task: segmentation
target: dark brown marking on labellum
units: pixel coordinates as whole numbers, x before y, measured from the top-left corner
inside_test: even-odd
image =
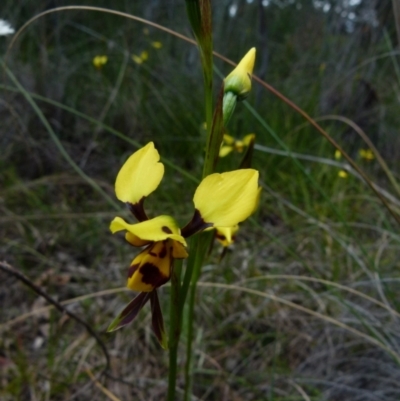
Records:
[[[217,233],[215,235],[217,239],[223,240],[227,240],[226,239],[225,235],[224,235]]]
[[[131,278],[136,270],[139,268],[140,264],[139,263],[137,264],[131,265],[128,271],[128,278]]]
[[[163,226],[162,229],[163,232],[168,234],[172,234],[172,230],[168,227],[167,226]]]
[[[157,254],[154,252],[150,251],[148,252],[151,256],[156,257],[157,257]]]
[[[146,263],[140,267],[140,273],[143,275],[142,280],[143,283],[151,285],[155,287],[156,288],[167,282],[169,277],[165,277],[160,271],[158,267],[151,263]]]

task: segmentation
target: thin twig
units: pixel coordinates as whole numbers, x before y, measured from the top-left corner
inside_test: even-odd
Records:
[[[93,336],[102,350],[106,360],[106,365],[104,369],[104,372],[108,371],[110,367],[110,358],[106,347],[104,343],[99,336],[90,325],[53,298],[42,289],[31,281],[29,278],[9,264],[5,261],[0,261],[0,269],[8,274],[13,276],[30,288],[36,293],[44,298],[48,302],[61,312],[64,313],[74,320],[80,324],[85,327],[85,328],[91,336]]]

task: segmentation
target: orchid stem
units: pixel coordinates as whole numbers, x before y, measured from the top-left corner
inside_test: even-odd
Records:
[[[195,246],[189,251],[194,254],[194,258],[189,257],[183,283],[181,287],[181,269],[175,271],[172,277],[171,290],[170,343],[170,365],[167,401],[174,401],[177,369],[178,346],[182,324],[182,318],[186,299],[189,290],[189,303],[187,313],[187,357],[185,369],[185,400],[190,399],[192,376],[191,366],[192,362],[192,346],[194,311],[194,305],[196,293],[196,285],[201,271],[201,267],[206,253],[201,251],[207,249],[211,237],[206,234],[198,234],[196,239],[191,243]],[[204,94],[205,116],[207,128],[207,134],[206,151],[203,169],[203,178],[213,172],[215,160],[210,157],[216,152],[210,152],[210,144],[214,145],[213,136],[213,70],[211,7],[211,0],[186,0],[186,6],[189,19],[199,48],[204,80]]]
[[[177,372],[177,362],[179,341],[181,332],[181,325],[180,300],[181,275],[182,265],[182,260],[175,260],[175,266],[172,271],[171,280],[170,303],[170,319],[169,342],[169,369],[168,386],[167,401],[175,401],[175,396]]]
[[[185,378],[185,384],[184,401],[188,401],[191,399],[191,395],[193,378],[193,373],[192,369],[193,361],[192,354],[194,318],[194,309],[196,297],[197,285],[204,259],[211,242],[213,239],[213,232],[200,233],[196,245],[193,271],[191,277],[191,282],[186,320],[186,337],[187,342],[186,349]]]
[[[187,314],[187,337],[186,352],[185,375],[185,386],[184,401],[190,401],[191,397],[192,384],[193,380],[193,368],[192,370],[193,363],[192,352],[194,317],[194,307],[196,295],[197,286],[197,282],[200,275],[201,263],[196,263],[192,278],[192,284],[190,288],[189,297],[189,302]]]

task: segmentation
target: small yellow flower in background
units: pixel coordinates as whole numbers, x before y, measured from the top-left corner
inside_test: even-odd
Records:
[[[371,149],[360,149],[359,152],[360,157],[368,161],[374,160],[375,156]]]
[[[147,51],[142,51],[140,55],[139,56],[134,54],[132,55],[132,59],[135,63],[140,65],[141,64],[147,60],[149,56]]]
[[[240,140],[236,139],[229,135],[225,134],[224,133],[222,146],[221,146],[219,155],[220,157],[224,157],[226,156],[233,151],[235,151],[239,153],[242,153],[245,147],[249,146],[251,142],[255,140],[255,134],[252,133],[245,136],[244,136],[242,140]]]
[[[140,64],[139,65],[143,63],[143,61],[140,56],[138,56],[134,54],[132,55],[132,59],[136,64]]]
[[[153,48],[157,49],[161,49],[163,46],[162,42],[158,41],[153,41],[151,44]]]
[[[339,150],[335,150],[334,157],[336,160],[340,160],[342,156],[341,152]]]
[[[236,67],[224,80],[224,92],[233,92],[239,99],[244,99],[249,93],[251,89],[251,78],[253,71],[255,60],[256,50],[254,47],[248,51],[248,52],[242,59]]]
[[[141,293],[131,301],[109,326],[108,331],[116,330],[131,322],[149,299],[152,305],[153,329],[161,345],[166,347],[166,337],[163,326],[163,321],[157,293],[157,289],[170,279],[175,259],[183,259],[188,257],[186,238],[208,228],[217,228],[224,237],[227,244],[234,240],[235,226],[247,218],[254,212],[259,200],[258,171],[251,169],[245,169],[222,173],[211,174],[202,180],[195,192],[193,199],[195,211],[190,222],[181,230],[172,216],[162,215],[149,219],[144,209],[144,201],[159,186],[164,174],[164,166],[160,161],[160,156],[152,141],[130,156],[120,170],[116,178],[115,189],[117,198],[126,204],[139,223],[130,224],[120,217],[115,217],[110,226],[111,233],[125,231],[125,239],[131,246],[144,248],[131,262],[128,272],[127,288]]]
[[[148,28],[146,26],[144,29],[143,27],[143,32],[145,35],[149,35],[150,32]]]
[[[348,173],[344,170],[340,170],[338,173],[338,175],[339,177],[344,179],[348,177]]]
[[[108,57],[105,55],[98,55],[93,58],[92,62],[95,68],[99,70],[108,62]]]

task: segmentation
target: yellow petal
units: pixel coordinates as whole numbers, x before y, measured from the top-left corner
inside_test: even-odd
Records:
[[[249,146],[251,142],[253,142],[255,140],[255,136],[257,136],[253,133],[249,134],[246,134],[248,135],[244,136],[243,140],[242,140],[245,145],[245,146]]]
[[[136,64],[140,64],[139,65],[143,63],[143,61],[141,57],[134,54],[132,55],[132,59]]]
[[[140,57],[142,61],[146,61],[148,58],[148,52],[146,51],[142,51],[141,55],[140,56]]]
[[[239,225],[236,225],[232,227],[216,227],[216,238],[225,248],[233,243],[235,239],[235,235],[239,229]]]
[[[174,259],[184,259],[188,257],[188,254],[185,247],[179,242],[171,240],[173,247],[172,251],[172,255]]]
[[[119,217],[114,218],[110,225],[110,229],[113,234],[119,231],[125,230],[132,234],[134,237],[144,241],[162,241],[167,239],[171,239],[179,242],[186,247],[186,241],[180,234],[180,230],[177,224],[173,218],[162,214],[161,216],[135,224],[129,224]]]
[[[95,68],[99,69],[104,65],[107,63],[108,59],[109,58],[105,55],[98,55],[94,57],[92,61]]]
[[[223,146],[220,148],[219,157],[224,157],[228,155],[228,154],[232,152],[233,148],[232,146]]]
[[[228,145],[233,145],[235,141],[235,139],[231,136],[227,134],[224,134],[223,137],[223,142]]]
[[[243,58],[232,72],[225,78],[224,83],[224,92],[232,92],[240,98],[245,98],[251,90],[251,76],[253,71],[256,53],[256,49],[252,47],[248,52]]]
[[[116,196],[120,201],[127,202],[134,204],[138,203],[142,198],[147,196],[157,188],[164,174],[164,165],[159,162],[160,158],[158,151],[154,147],[153,141],[137,151],[129,157],[120,170],[117,176],[115,186]]]
[[[371,149],[360,149],[359,152],[360,157],[365,159],[368,160],[372,160],[376,157],[375,156]]]
[[[168,241],[162,241],[160,242],[156,242],[150,245],[138,255],[133,260],[129,269],[127,287],[135,291],[145,292],[149,292],[159,287],[164,284],[169,280],[173,261],[172,252],[173,245]]]
[[[340,160],[342,156],[341,152],[339,150],[335,150],[334,156],[336,160]]]
[[[259,194],[258,185],[258,171],[251,169],[243,169],[230,172],[212,174],[203,179],[196,191],[193,200],[196,207],[205,223],[211,224],[215,227],[232,227],[249,217],[254,210],[257,203]]]
[[[125,237],[126,241],[130,243],[132,245],[137,247],[141,247],[150,243],[150,241],[141,239],[135,235],[129,232],[126,232]]]
[[[348,177],[348,173],[344,170],[340,170],[338,173],[338,176],[341,178],[346,178]]]

